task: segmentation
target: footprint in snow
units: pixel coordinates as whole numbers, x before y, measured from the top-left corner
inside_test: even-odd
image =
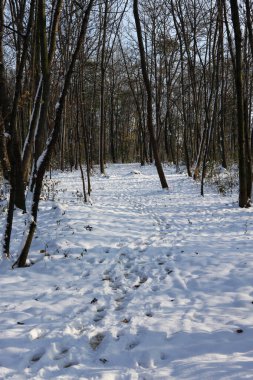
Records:
[[[109,286],[110,286],[111,289],[115,291],[120,289],[122,288],[122,284],[119,282],[115,282],[111,281]]]
[[[93,319],[94,322],[98,322],[105,318],[106,312],[105,313],[104,309],[99,309],[98,308],[97,313]]]
[[[115,299],[116,304],[115,311],[119,311],[124,309],[125,305],[124,301],[126,300],[126,292],[124,296],[124,294],[122,295],[120,295],[117,297]]]
[[[102,281],[111,281],[111,278],[109,274],[104,274],[102,278]]]
[[[63,368],[70,368],[71,367],[80,364],[76,361],[70,361],[66,362],[63,366]]]
[[[140,342],[138,341],[134,341],[132,342],[128,344],[127,343],[126,350],[132,350],[140,344]]]
[[[148,353],[144,353],[138,361],[139,362],[137,362],[140,367],[148,369],[149,368],[153,368],[155,367],[153,359],[150,358]]]
[[[125,308],[124,307],[123,303],[120,303],[120,301],[116,307],[115,306],[115,311],[121,311]]]
[[[104,276],[110,276],[111,274],[111,270],[110,269],[106,269],[103,273]]]
[[[147,277],[141,277],[138,283],[133,286],[134,289],[137,289],[143,284],[147,281]]]
[[[90,271],[89,270],[85,270],[82,274],[82,276],[80,277],[86,278],[90,276]]]
[[[65,356],[66,356],[69,351],[69,349],[65,347],[62,348],[58,350],[60,351],[56,352],[56,353],[54,357],[53,356],[53,360],[59,360],[63,358]]]
[[[170,359],[169,358],[167,354],[162,352],[161,354],[160,352],[160,359],[163,361]]]
[[[166,267],[165,270],[167,275],[169,275],[173,273],[173,270],[170,268]]]
[[[103,333],[99,333],[91,337],[89,341],[91,348],[95,351],[100,345],[104,339],[105,335]]]
[[[30,360],[33,363],[35,363],[39,361],[45,353],[46,352],[45,349],[41,349],[43,350],[40,350],[36,352],[35,352]]]
[[[87,311],[87,307],[83,307],[79,309],[75,312],[75,315],[77,315],[85,313]]]

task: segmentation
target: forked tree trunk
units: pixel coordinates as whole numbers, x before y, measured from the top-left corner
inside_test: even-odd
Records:
[[[14,211],[14,205],[26,212],[25,195],[25,189],[23,181],[21,155],[19,143],[19,132],[17,127],[18,121],[18,111],[22,90],[22,84],[28,52],[30,37],[34,21],[35,0],[32,0],[30,6],[29,14],[20,60],[18,63],[13,100],[11,106],[6,91],[6,80],[4,76],[4,66],[2,45],[3,27],[3,2],[1,2],[0,7],[1,18],[0,22],[1,26],[0,32],[1,36],[0,49],[1,72],[0,75],[2,99],[0,99],[1,117],[4,123],[2,126],[8,134],[8,138],[6,142],[6,148],[10,165],[10,167],[8,179],[11,187],[6,222],[3,235],[3,254],[8,257],[9,256],[12,227]],[[3,152],[5,155],[5,145],[3,145],[4,150]]]
[[[82,22],[81,30],[79,34],[75,50],[74,52],[67,72],[65,78],[62,92],[59,100],[55,118],[54,127],[47,142],[46,148],[38,159],[37,166],[36,180],[35,181],[32,197],[31,218],[28,228],[27,234],[24,240],[19,257],[16,263],[18,267],[25,267],[30,248],[36,228],[38,208],[44,175],[48,166],[61,129],[61,122],[64,105],[70,84],[75,64],[86,35],[90,13],[95,0],[90,0],[84,15]]]
[[[27,185],[31,167],[32,157],[34,145],[34,138],[39,117],[42,100],[41,98],[42,94],[42,77],[38,83],[38,87],[37,89],[33,107],[33,110],[30,121],[28,134],[24,146],[22,156],[22,164],[23,180]],[[56,43],[56,38],[63,0],[57,0],[57,3],[55,9],[50,36],[50,46],[47,61],[48,69],[50,70],[52,64]],[[35,33],[37,34],[35,40],[39,46],[39,41],[37,41],[41,35],[40,30],[41,26],[42,28],[41,22],[36,27]]]

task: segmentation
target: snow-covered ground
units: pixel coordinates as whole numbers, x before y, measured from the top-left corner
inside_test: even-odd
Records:
[[[204,198],[199,195],[199,185],[184,174],[176,174],[174,168],[166,167],[166,174],[170,189],[161,191],[155,168],[151,166],[142,167],[135,165],[109,165],[106,178],[96,175],[92,178],[92,204],[85,205],[80,197],[82,189],[79,172],[55,174],[53,178],[57,183],[54,194],[50,193],[49,200],[41,201],[38,228],[30,257],[34,265],[24,269],[10,270],[11,263],[0,264],[0,379],[28,379],[102,379],[106,380],[195,379],[253,379],[253,226],[252,209],[240,209],[237,205],[237,196],[223,197],[209,189]],[[14,225],[13,256],[22,237],[24,220]]]

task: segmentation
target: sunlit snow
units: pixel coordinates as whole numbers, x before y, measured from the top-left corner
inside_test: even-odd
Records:
[[[237,203],[237,194],[227,197],[219,195],[216,189],[207,188],[205,198],[200,196],[199,185],[183,173],[178,174],[173,167],[164,167],[170,191],[161,190],[154,165],[142,167],[137,164],[125,165],[111,165],[106,170],[106,177],[95,174],[92,178],[91,203],[83,204],[80,173],[55,173],[40,204],[38,227],[31,251],[31,267],[11,270],[11,263],[5,261],[0,264],[0,379],[24,380],[55,379],[67,380],[78,379],[128,380],[213,379],[253,379],[253,227],[252,209],[239,209]],[[25,229],[25,216],[17,212],[12,239],[13,260],[22,240],[22,234]],[[5,222],[1,212],[0,221]]]

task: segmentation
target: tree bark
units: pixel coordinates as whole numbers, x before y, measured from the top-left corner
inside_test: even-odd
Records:
[[[149,131],[151,144],[157,170],[161,184],[162,188],[168,188],[168,186],[160,159],[158,152],[157,142],[155,137],[153,125],[153,121],[152,96],[151,84],[149,79],[146,61],[145,52],[142,36],[141,25],[139,16],[138,5],[138,0],[133,0],[133,9],[135,21],[137,35],[141,62],[141,66],[143,78],[147,94],[147,126]]]
[[[28,232],[20,253],[17,263],[18,267],[25,267],[30,248],[36,228],[38,208],[44,175],[49,163],[60,132],[62,115],[63,113],[65,100],[69,89],[74,68],[76,62],[81,48],[86,35],[90,14],[95,0],[90,0],[86,9],[82,22],[82,24],[75,49],[67,72],[65,78],[62,92],[59,100],[54,123],[54,127],[48,140],[45,149],[39,158],[37,164],[37,172],[33,192],[31,212],[31,220],[28,227]]]
[[[5,135],[5,125],[7,125],[10,112],[10,106],[7,91],[5,78],[4,55],[3,48],[4,16],[4,1],[0,0],[0,90],[0,148],[0,160],[3,172],[4,179],[9,179],[10,173],[10,163],[8,158],[7,151]]]
[[[238,139],[238,147],[239,169],[239,207],[249,207],[251,201],[248,196],[247,185],[247,173],[246,150],[245,122],[244,111],[243,81],[242,54],[242,36],[240,22],[239,12],[239,8],[237,0],[230,0],[232,19],[233,27],[234,31],[235,47],[235,70],[234,74],[235,78],[237,101],[237,117]]]

